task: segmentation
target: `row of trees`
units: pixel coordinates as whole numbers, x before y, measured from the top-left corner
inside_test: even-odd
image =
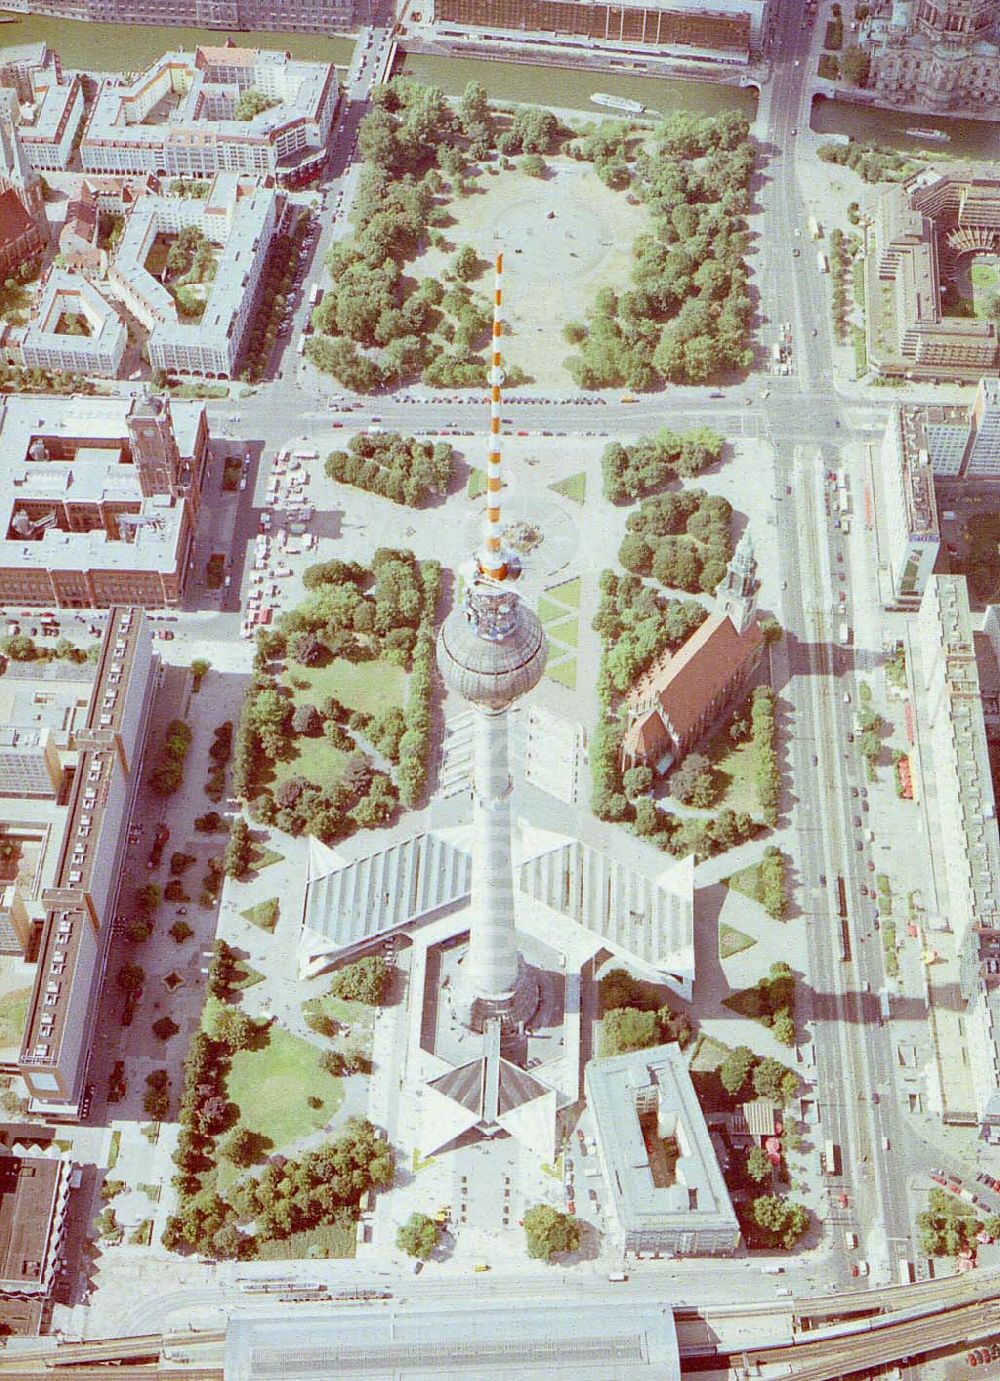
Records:
[[[691,477],[711,465],[718,463],[722,454],[723,438],[707,426],[681,433],[664,427],[651,437],[642,437],[630,444],[610,442],[602,454],[602,474],[604,497],[616,504],[628,503],[664,488],[674,479]]]
[[[903,181],[920,167],[917,162],[891,148],[857,141],[850,138],[846,144],[826,143],[819,146],[816,153],[822,161],[850,168],[867,183]]]
[[[66,637],[60,637],[51,647],[41,646],[28,634],[21,633],[6,635],[0,639],[0,653],[15,662],[65,660],[75,664],[82,664],[86,662],[96,663],[100,653],[100,643],[94,643],[87,650],[79,647]]]
[[[424,442],[395,433],[375,434],[363,432],[352,437],[346,450],[333,451],[326,460],[325,471],[329,478],[354,485],[402,504],[418,507],[424,504],[432,494],[445,495],[452,480],[454,461],[453,447],[447,442]]]
[[[637,981],[625,969],[614,969],[602,978],[600,984],[601,1006],[604,1014],[601,1031],[601,1056],[610,1056],[675,1040],[683,1049],[689,1042],[693,1031],[686,1013],[674,1011],[668,1003],[661,1002],[659,993],[649,984]]]
[[[918,1214],[917,1223],[920,1249],[924,1255],[958,1257],[962,1252],[976,1254],[981,1234],[995,1240],[1000,1238],[1000,1214],[992,1214],[981,1220],[970,1206],[955,1196],[939,1188],[934,1188],[929,1192],[927,1209]]]
[[[626,533],[619,550],[619,559],[626,570],[636,575],[651,575],[663,584],[690,592],[713,592],[723,577],[732,553],[731,521],[733,508],[724,497],[696,489],[653,495],[643,500],[639,508],[628,516]]]
[[[605,709],[609,709],[615,697],[624,694],[640,675],[650,667],[662,653],[676,650],[707,617],[705,607],[696,601],[669,598],[634,575],[619,576],[611,570],[604,570],[600,578],[600,601],[592,624],[602,639],[602,653],[597,692]]]
[[[776,747],[775,694],[769,685],[760,685],[752,691],[750,713],[750,763],[752,776],[756,790],[760,815],[764,824],[771,829],[777,822],[780,785],[780,772]]]
[[[192,739],[192,731],[185,721],[173,718],[167,726],[162,747],[153,764],[148,783],[157,794],[167,796],[176,792],[183,782],[184,765]]]
[[[700,384],[728,369],[747,369],[753,360],[748,338],[751,309],[744,258],[749,244],[745,218],[750,208],[750,180],[754,159],[747,120],[732,111],[716,117],[671,116],[660,126],[654,151],[640,150],[630,166],[627,140],[611,134],[580,146],[581,152],[591,148],[606,179],[623,186],[627,180],[651,213],[654,229],[635,240],[630,290],[620,295],[607,288],[599,291],[586,324],[572,323],[567,334],[580,348],[564,362],[577,383],[584,388],[620,386],[646,390],[662,380]]]
[[[306,234],[306,221],[301,217],[291,232],[275,236],[269,247],[263,270],[259,296],[242,356],[241,379],[254,384],[263,376],[278,338],[281,320],[293,291],[299,251]]]
[[[748,1046],[742,1045],[729,1050],[718,1069],[719,1078],[723,1089],[735,1102],[749,1096],[771,1099],[780,1107],[785,1107],[797,1094],[799,1083],[798,1075],[773,1058],[759,1058]]]

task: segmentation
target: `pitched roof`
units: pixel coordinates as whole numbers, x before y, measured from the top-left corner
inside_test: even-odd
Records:
[[[630,694],[630,701],[634,705],[646,699],[651,691],[656,696],[671,735],[679,741],[694,727],[704,709],[763,644],[763,635],[754,621],[743,634],[739,634],[727,613],[715,613],[705,620],[676,653],[655,664]]]
[[[624,749],[627,754],[657,761],[671,746],[670,736],[658,708],[654,707],[629,723],[624,738]]]
[[[14,189],[9,189],[0,194],[0,245],[6,245],[14,242],[33,228],[34,224]]]

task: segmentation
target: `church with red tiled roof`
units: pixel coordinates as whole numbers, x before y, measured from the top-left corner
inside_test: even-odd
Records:
[[[674,653],[665,653],[638,681],[628,696],[628,721],[623,744],[623,767],[645,765],[662,774],[680,762],[745,693],[762,659],[765,641],[757,619],[756,600],[758,585],[752,544],[748,529],[740,540],[717,594],[719,608]]]

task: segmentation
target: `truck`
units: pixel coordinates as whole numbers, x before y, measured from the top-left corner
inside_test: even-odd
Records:
[[[306,345],[306,337],[303,333],[299,338],[296,348],[298,356],[304,356]]]
[[[824,274],[829,273],[829,264],[827,256],[823,251],[817,251],[817,264],[820,272]]]
[[[316,306],[322,297],[323,290],[320,284],[316,283],[311,287],[309,295],[309,306]]]
[[[840,1172],[839,1148],[835,1142],[829,1139],[824,1144],[822,1151],[822,1169],[824,1174],[828,1176],[837,1176]]]
[[[807,220],[807,224],[810,235],[815,240],[821,239],[823,235],[822,227],[814,215],[810,215]]]
[[[841,621],[839,628],[839,642],[841,646],[847,646],[850,642],[850,625],[845,621]]]

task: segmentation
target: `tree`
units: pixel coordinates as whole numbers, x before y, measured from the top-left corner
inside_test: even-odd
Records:
[[[798,1078],[795,1073],[773,1058],[768,1057],[760,1061],[753,1071],[753,1090],[758,1097],[768,1098],[783,1106],[794,1096],[798,1088]]]
[[[781,1044],[790,1047],[795,1044],[795,1023],[787,1009],[781,1009],[775,1016],[771,1027],[772,1033]]]
[[[292,716],[292,730],[296,735],[313,737],[322,733],[323,727],[323,721],[316,706],[307,702],[297,705]]]
[[[141,989],[145,981],[146,975],[144,969],[137,964],[129,962],[121,966],[116,976],[116,983],[128,996],[132,996]]]
[[[169,1112],[169,1078],[166,1070],[161,1069],[152,1071],[146,1078],[146,1089],[143,1106],[147,1115],[159,1121],[165,1120]]]
[[[547,166],[543,158],[536,154],[527,154],[522,158],[520,166],[523,173],[531,177],[541,179],[546,176]]]
[[[600,1051],[602,1058],[656,1045],[660,1038],[656,1012],[630,1007],[622,1007],[607,1011],[602,1021]]]
[[[727,1054],[719,1068],[720,1080],[726,1092],[735,1097],[742,1092],[756,1059],[752,1051],[747,1046],[738,1046]]]
[[[365,957],[338,970],[331,985],[331,992],[339,998],[361,1002],[373,1006],[379,1006],[383,1001],[390,970],[384,954],[373,954]]]
[[[456,253],[451,264],[451,273],[462,282],[469,282],[475,279],[481,272],[482,264],[474,248],[469,245],[463,245]]]
[[[237,1007],[222,1005],[215,1010],[212,1025],[213,1038],[233,1052],[248,1049],[253,1044],[259,1030],[258,1024],[246,1013]]]
[[[973,1211],[962,1201],[940,1189],[932,1189],[928,1197],[928,1208],[917,1216],[918,1239],[921,1251],[926,1255],[939,1256],[956,1256],[963,1250],[974,1247],[979,1224]]]
[[[427,1260],[432,1254],[437,1243],[439,1229],[434,1220],[424,1213],[414,1212],[398,1230],[396,1240],[397,1247],[408,1255],[421,1260]]]
[[[248,1168],[257,1160],[259,1153],[259,1136],[244,1126],[237,1126],[221,1144],[218,1152],[238,1168]]]
[[[36,646],[30,636],[22,634],[13,634],[0,639],[0,650],[9,658],[14,661],[31,661],[36,655]]]
[[[762,1182],[770,1178],[772,1173],[772,1165],[763,1148],[756,1145],[750,1148],[747,1157],[747,1171],[751,1178],[758,1182]]]
[[[634,801],[643,796],[650,790],[653,780],[652,769],[646,766],[638,766],[627,769],[623,775],[623,784],[625,793],[629,800]]]
[[[211,664],[208,660],[201,658],[197,658],[191,661],[190,668],[193,679],[193,691],[197,692],[199,690],[204,677],[210,669]]]
[[[671,774],[669,784],[671,795],[682,804],[694,804],[696,796],[705,800],[705,792],[712,793],[712,771],[710,762],[704,755],[697,753],[689,753]]]
[[[752,1206],[753,1220],[771,1240],[771,1244],[791,1251],[808,1228],[809,1214],[805,1207],[774,1195],[765,1195],[754,1199]]]
[[[250,863],[252,843],[248,824],[242,816],[236,816],[232,822],[230,829],[230,835],[223,858],[223,869],[227,877],[240,878],[247,872]]]
[[[525,1212],[523,1221],[528,1253],[534,1259],[550,1260],[554,1254],[573,1252],[579,1247],[581,1231],[578,1219],[559,1211],[549,1205],[540,1203],[533,1206]]]

